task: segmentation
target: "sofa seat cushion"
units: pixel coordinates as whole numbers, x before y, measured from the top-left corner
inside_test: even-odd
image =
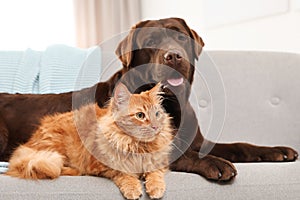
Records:
[[[230,183],[224,183],[220,184],[208,181],[198,175],[175,172],[169,172],[166,177],[167,190],[164,199],[218,199],[285,199],[300,199],[300,194],[299,190],[300,186],[300,161],[289,163],[239,163],[235,164],[238,171],[237,177]],[[113,182],[108,179],[88,176],[74,176],[76,177],[63,176],[55,180],[44,180],[34,181],[22,180],[2,175],[0,177],[0,195],[1,199],[18,199],[22,200],[31,199],[29,200],[38,199],[103,199],[110,200],[123,199],[118,189]],[[145,193],[141,199],[149,199]]]

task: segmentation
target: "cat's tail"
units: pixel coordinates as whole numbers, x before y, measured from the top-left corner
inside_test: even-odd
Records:
[[[11,157],[8,171],[5,173],[8,175],[21,178],[28,179],[53,179],[58,177],[61,173],[63,166],[64,160],[62,155],[56,152],[52,151],[36,150],[23,145],[18,147]]]

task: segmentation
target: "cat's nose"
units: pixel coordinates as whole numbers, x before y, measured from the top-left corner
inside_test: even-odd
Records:
[[[158,128],[158,126],[152,126],[151,125],[152,129],[157,130]]]

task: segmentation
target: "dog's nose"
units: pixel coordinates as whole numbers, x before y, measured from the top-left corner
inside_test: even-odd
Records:
[[[182,54],[178,51],[171,50],[173,51],[169,51],[164,54],[164,60],[165,64],[177,64],[181,62],[182,58]]]

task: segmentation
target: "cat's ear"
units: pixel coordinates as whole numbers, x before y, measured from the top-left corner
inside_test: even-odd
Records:
[[[157,100],[160,104],[162,100],[162,98],[161,94],[165,94],[162,92],[162,85],[160,82],[156,84],[149,92],[149,94],[151,98]]]
[[[113,101],[115,106],[119,107],[123,105],[127,105],[127,104],[129,101],[131,94],[127,88],[123,83],[118,83],[115,88],[114,90],[114,94]]]

